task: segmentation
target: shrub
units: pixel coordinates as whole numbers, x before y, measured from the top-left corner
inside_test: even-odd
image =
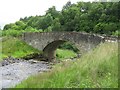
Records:
[[[3,30],[2,32],[2,36],[11,36],[16,37],[22,35],[23,31],[24,30]]]

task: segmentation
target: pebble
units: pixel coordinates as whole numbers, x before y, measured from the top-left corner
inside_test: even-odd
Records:
[[[20,82],[26,79],[30,76],[33,75],[46,71],[50,70],[50,66],[51,67],[49,64],[45,63],[42,61],[37,61],[33,59],[31,60],[26,61],[24,60],[19,60],[19,61],[14,59],[14,61],[16,62],[12,62],[12,59],[11,60],[12,63],[10,63],[9,64],[9,59],[6,59],[6,61],[5,59],[3,63],[2,61],[2,66],[0,68],[0,72],[2,72],[2,80],[1,79],[0,81],[2,81],[2,86],[1,84],[0,87],[1,85],[0,89],[3,88],[7,88],[16,87],[14,86],[20,83]]]

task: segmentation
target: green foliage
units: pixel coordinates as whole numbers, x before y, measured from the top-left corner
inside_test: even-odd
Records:
[[[26,17],[22,19],[22,18],[18,21],[17,22],[5,25],[4,30],[10,30],[8,29],[19,30],[23,30],[28,31],[28,29],[26,28],[30,27],[33,29],[37,29],[38,31],[42,29],[44,32],[59,31],[75,31],[79,32],[83,31],[93,33],[103,34],[112,35],[117,35],[115,34],[120,28],[120,24],[119,26],[120,20],[119,12],[120,3],[118,2],[105,2],[107,3],[99,2],[91,2],[93,3],[87,2],[79,2],[76,4],[71,4],[71,3],[69,0],[63,7],[62,11],[57,11],[54,5],[53,7],[52,7],[47,10],[45,15],[41,16],[34,16]]]
[[[69,42],[66,42],[58,47],[61,49],[66,49],[71,50],[77,53],[79,52],[79,51],[74,44],[73,44]]]
[[[112,33],[114,36],[120,36],[120,30],[117,31]]]
[[[54,19],[59,17],[59,11],[56,10],[55,6],[53,6],[46,11],[46,15],[51,14],[51,15],[53,18]]]
[[[18,26],[19,31],[20,30],[24,30],[26,28],[26,24],[25,23],[21,21],[18,21],[14,23]]]
[[[17,31],[19,30],[3,30],[2,32],[2,36],[11,36],[16,37],[22,35],[22,33],[25,31],[21,30]]]
[[[3,30],[7,30],[12,29],[18,30],[18,26],[16,24],[12,23],[8,24],[5,25]]]
[[[67,61],[61,62],[63,63],[58,64],[49,72],[44,73],[29,77],[28,79],[22,82],[15,87],[18,88],[118,88],[118,48],[117,44],[119,43],[104,43],[99,46],[94,50],[89,52],[81,57],[79,60],[73,62]]]
[[[65,49],[57,49],[56,54],[57,58],[60,59],[65,59],[70,58],[78,56],[77,55],[74,51]]]
[[[30,26],[29,26],[24,30],[12,30],[14,29],[0,31],[0,36],[10,36],[17,37],[22,35],[23,33],[28,32],[43,32],[43,30],[42,29],[36,30],[38,29],[33,28]]]
[[[47,15],[40,18],[39,18],[35,21],[37,25],[36,24],[37,29],[41,29],[45,30],[46,29],[50,26],[51,26],[52,20],[53,22],[53,16],[52,18],[51,14],[47,14]],[[32,21],[31,21],[32,23],[34,22]],[[35,16],[34,18],[36,18]],[[33,20],[34,20],[34,19],[33,18]],[[32,25],[31,24],[31,26],[32,26]]]
[[[66,4],[66,5],[63,6],[63,10],[67,9],[72,5],[70,1],[69,0]]]
[[[23,57],[29,54],[35,53],[39,53],[40,52],[36,49],[35,49],[28,45],[24,42],[14,37],[3,37],[3,39],[1,43],[2,43],[2,58],[7,58],[5,57],[11,56],[17,58]]]
[[[95,26],[94,31],[97,33],[103,34],[107,34],[111,35],[113,31],[114,32],[117,31],[117,25],[114,23],[99,23]]]
[[[24,32],[43,32],[43,30],[41,29],[38,30],[30,26],[28,26],[25,30]]]
[[[51,26],[52,26],[52,31],[61,31],[61,25],[59,19],[60,18],[55,18]]]
[[[51,32],[52,30],[52,26],[49,26],[48,28],[43,31],[45,32]]]

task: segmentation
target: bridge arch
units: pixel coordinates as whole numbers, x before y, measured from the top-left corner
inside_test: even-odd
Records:
[[[57,48],[62,44],[67,41],[60,40],[56,40],[56,41],[51,42],[45,46],[44,50],[43,48],[43,53],[45,57],[51,61],[51,60],[55,59],[56,53],[55,53]]]
[[[22,37],[22,41],[23,40],[27,43],[35,48],[36,48],[44,52],[44,54],[47,58],[51,60],[53,57],[54,59],[55,53],[55,51],[59,45],[63,44],[64,42],[68,41],[72,43],[79,49],[81,54],[86,52],[94,48],[99,44],[102,42],[104,42],[104,38],[100,37],[102,36],[92,34],[77,32],[50,32],[42,33],[36,32],[38,33],[24,33]]]
[[[43,50],[43,53],[45,57],[51,61],[52,60],[56,58],[56,51],[59,46],[66,42],[69,42],[75,45],[76,47],[75,43],[69,41],[61,40],[57,40],[53,41],[47,44]],[[77,46],[76,48],[78,49]]]

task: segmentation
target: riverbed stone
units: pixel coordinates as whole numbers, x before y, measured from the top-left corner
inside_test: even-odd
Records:
[[[13,64],[8,64],[7,60],[3,60],[5,61],[1,64],[4,66],[0,67],[0,72],[2,72],[2,88],[8,88],[13,87],[18,84],[23,80],[28,78],[29,76],[33,75],[47,71],[49,71],[51,66],[46,63],[43,63],[43,61],[37,61],[33,59],[32,62],[35,62],[37,63],[32,64],[31,62],[24,60],[19,60],[19,62],[11,63]],[[9,65],[6,65],[7,64]]]

